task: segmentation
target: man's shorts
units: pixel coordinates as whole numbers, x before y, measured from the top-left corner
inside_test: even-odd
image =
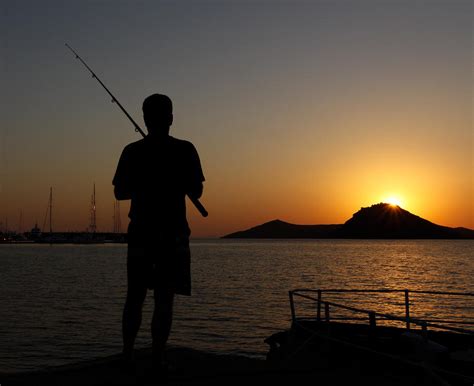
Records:
[[[135,239],[129,235],[129,241],[127,259],[127,276],[129,288],[144,288],[167,291],[171,291],[177,294],[190,296],[191,292],[190,255],[189,241],[188,237],[160,238],[153,242],[149,240],[141,241]]]

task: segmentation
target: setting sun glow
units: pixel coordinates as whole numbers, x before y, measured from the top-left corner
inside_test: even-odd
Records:
[[[383,200],[383,202],[387,203],[393,206],[402,206],[402,202],[400,198],[393,196],[391,196]]]
[[[8,44],[2,44],[0,66],[2,89],[2,126],[0,130],[0,232],[26,232],[37,226],[50,230],[44,217],[52,187],[52,232],[83,231],[91,227],[90,199],[95,181],[97,209],[95,230],[108,233],[117,228],[112,182],[123,148],[141,138],[121,110],[109,102],[109,96],[64,44],[70,43],[118,98],[132,118],[146,132],[141,104],[148,95],[161,92],[172,99],[175,114],[169,135],[192,143],[199,155],[205,181],[201,202],[210,214],[204,219],[188,200],[186,215],[193,238],[216,238],[277,219],[299,225],[345,224],[360,208],[387,202],[395,215],[399,208],[439,225],[474,229],[474,132],[472,128],[472,2],[464,0],[438,1],[302,1],[298,2],[230,1],[151,1],[145,2],[123,1],[111,8],[104,2],[67,2],[26,0],[1,2],[0,23],[8,34]],[[123,200],[120,207],[122,233],[127,231],[130,200]],[[153,203],[161,209],[170,203],[157,199]]]

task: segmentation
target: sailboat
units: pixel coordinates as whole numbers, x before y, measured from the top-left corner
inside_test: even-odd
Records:
[[[35,242],[42,243],[56,244],[57,243],[64,243],[68,241],[64,238],[57,234],[53,234],[52,218],[53,198],[53,190],[50,186],[50,191],[48,203],[46,212],[43,224],[43,231],[46,227],[46,224],[49,217],[49,233],[43,232],[39,238],[35,240]]]
[[[90,212],[90,224],[87,232],[82,234],[75,238],[73,242],[76,244],[100,244],[105,242],[105,237],[97,235],[96,212],[96,195],[95,182],[93,185],[93,193],[91,197]]]

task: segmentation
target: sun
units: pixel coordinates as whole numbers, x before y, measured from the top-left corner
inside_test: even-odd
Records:
[[[395,196],[391,196],[384,199],[384,202],[389,204],[394,207],[399,206],[399,208],[402,204],[402,200],[399,198]]]

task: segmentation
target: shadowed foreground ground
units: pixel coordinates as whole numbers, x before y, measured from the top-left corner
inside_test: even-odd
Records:
[[[154,380],[148,375],[151,364],[150,350],[144,349],[137,353],[137,370],[135,375],[121,368],[118,355],[77,364],[52,368],[48,370],[11,375],[0,374],[0,382],[1,386],[14,385],[132,385],[150,385],[157,384],[180,385],[240,385],[252,382],[263,384],[292,384],[349,385],[360,383],[367,385],[416,385],[432,383],[419,374],[408,375],[403,369],[388,372],[376,363],[362,364],[355,359],[353,362],[339,363],[337,367],[324,361],[315,364],[309,368],[283,367],[275,367],[263,360],[231,355],[217,355],[180,347],[168,348],[168,359],[172,367],[166,380]]]

